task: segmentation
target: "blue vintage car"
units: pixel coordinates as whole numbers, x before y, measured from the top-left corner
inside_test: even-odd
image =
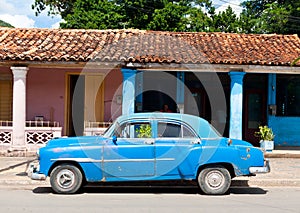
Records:
[[[264,155],[261,149],[252,146],[248,142],[221,137],[217,131],[204,119],[190,115],[174,113],[138,113],[119,117],[107,130],[103,136],[91,136],[60,138],[49,141],[45,147],[41,148],[38,153],[38,166],[31,166],[30,178],[37,180],[45,180],[49,175],[52,188],[57,193],[75,193],[86,183],[137,181],[167,181],[171,185],[174,180],[189,180],[197,182],[201,191],[207,194],[224,194],[230,187],[232,178],[239,176],[250,176],[259,173],[266,173],[270,171],[269,162],[264,159]]]

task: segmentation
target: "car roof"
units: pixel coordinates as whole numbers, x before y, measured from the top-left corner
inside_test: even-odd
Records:
[[[155,119],[164,119],[179,120],[187,122],[187,121],[191,121],[202,122],[206,123],[207,121],[199,117],[193,115],[176,113],[170,113],[156,112],[152,112],[150,113],[134,113],[126,115],[122,115],[116,120],[119,121],[119,122],[130,119],[150,119],[148,118]]]
[[[191,127],[198,133],[200,137],[205,138],[209,138],[216,134],[215,130],[213,129],[209,123],[209,122],[204,119],[197,116],[187,114],[173,113],[153,112],[149,113],[135,113],[127,115],[123,115],[119,117],[116,121],[119,123],[122,123],[129,120],[141,120],[145,119],[162,120],[167,120],[182,121],[187,124]]]

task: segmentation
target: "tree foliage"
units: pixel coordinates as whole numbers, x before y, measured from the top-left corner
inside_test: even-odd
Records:
[[[35,0],[33,7],[37,15],[47,8],[49,8],[49,14],[60,14],[64,22],[60,24],[62,28],[108,29],[125,28],[133,28],[151,30],[180,31],[210,31],[256,33],[299,33],[300,29],[300,0],[248,0],[243,3],[243,11],[239,16],[230,6],[224,11],[217,14],[215,9],[212,4],[211,0],[176,0],[172,1],[166,0]]]
[[[239,23],[237,15],[234,12],[230,6],[225,10],[226,11],[221,12],[217,15],[213,16],[213,23],[214,31],[229,32],[238,32],[239,28]]]
[[[8,23],[1,20],[0,21],[0,27],[8,27],[13,28],[13,26]]]
[[[60,14],[63,19],[69,14],[73,11],[73,7],[76,0],[35,0],[34,4],[32,6],[32,10],[33,8],[36,12],[36,15],[40,14],[43,11],[48,7],[48,15],[53,15]]]
[[[64,17],[65,22],[61,23],[61,28],[72,28],[93,29],[113,29],[122,27],[122,20],[125,18],[122,14],[120,6],[116,5],[111,1],[87,0],[79,0],[81,1],[76,1],[73,5],[72,11]]]
[[[243,31],[247,33],[269,33],[292,34],[300,34],[300,0],[248,0],[242,4],[245,8],[241,15],[241,20],[248,26],[243,26]]]

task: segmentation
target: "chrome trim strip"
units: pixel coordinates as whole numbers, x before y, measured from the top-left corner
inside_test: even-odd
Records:
[[[98,160],[90,158],[60,158],[56,159],[51,159],[51,161],[75,161],[81,163],[89,163],[112,162],[144,162],[161,161],[173,161],[176,159],[174,158],[169,158],[147,159],[118,159],[102,160]]]
[[[104,162],[150,162],[155,161],[155,159],[114,159],[110,160],[104,160]],[[159,158],[161,159],[156,159],[157,162],[158,161],[172,161],[176,159],[172,158]]]
[[[51,159],[51,161],[74,161],[83,163],[94,162],[102,162],[102,160],[98,160],[90,158],[59,158],[55,159]]]

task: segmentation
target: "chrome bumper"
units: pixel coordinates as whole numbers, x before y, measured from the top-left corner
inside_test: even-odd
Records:
[[[270,171],[270,166],[268,158],[266,161],[265,159],[264,166],[262,167],[251,167],[249,168],[249,172],[252,174],[269,173]]]
[[[33,180],[46,180],[46,178],[47,176],[43,174],[38,173],[36,163],[30,163],[28,168],[27,173],[28,177],[32,179]]]

